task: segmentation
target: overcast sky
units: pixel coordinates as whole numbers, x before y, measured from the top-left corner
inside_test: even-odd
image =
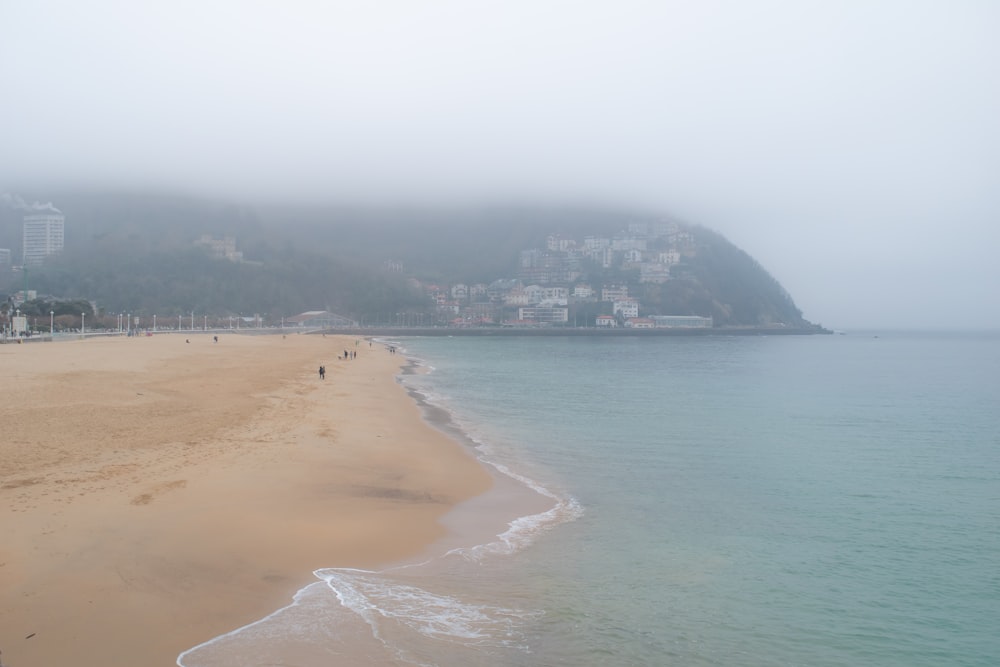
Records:
[[[252,1],[0,1],[0,192],[39,192],[68,186],[151,186],[241,199],[286,198],[376,203],[595,202],[650,207],[714,228],[755,257],[788,289],[807,318],[834,328],[939,326],[1000,327],[1000,2],[967,0],[607,1]]]

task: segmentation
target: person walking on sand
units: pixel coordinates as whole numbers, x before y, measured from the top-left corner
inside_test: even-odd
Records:
[[[319,370],[319,376],[321,380],[325,380],[325,366],[320,365]]]

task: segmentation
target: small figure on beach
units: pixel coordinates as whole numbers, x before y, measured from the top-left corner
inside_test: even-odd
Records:
[[[217,344],[219,340],[217,335],[213,336],[215,344],[216,342]]]
[[[325,366],[321,365],[319,368],[319,376],[321,380],[325,380]]]
[[[185,340],[186,343],[190,343],[190,340],[188,339]]]

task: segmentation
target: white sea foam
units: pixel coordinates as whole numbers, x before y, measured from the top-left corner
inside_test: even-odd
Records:
[[[384,630],[382,623],[387,620],[396,622],[424,636],[442,640],[479,645],[492,644],[507,646],[518,636],[512,626],[517,622],[536,617],[539,612],[529,611],[465,602],[453,596],[437,594],[412,585],[399,582],[384,573],[337,568],[320,570],[315,573],[333,590],[342,604],[362,617],[371,627],[375,636],[379,638]]]
[[[400,581],[398,577],[389,574],[347,569],[326,569],[315,572],[329,586],[343,606],[365,621],[375,639],[400,661],[425,667],[433,667],[433,663],[425,662],[417,648],[429,641],[431,645],[442,642],[451,646],[452,650],[525,649],[523,636],[519,629],[521,625],[540,616],[539,612],[464,601],[456,597],[437,593]]]
[[[556,504],[546,512],[518,517],[508,523],[508,529],[497,536],[496,540],[484,544],[454,548],[447,552],[446,556],[458,555],[468,560],[479,561],[489,556],[508,555],[524,549],[530,545],[542,534],[560,524],[577,519],[583,514],[583,508],[573,496],[561,497],[527,477],[514,472],[505,466],[494,462],[488,462],[501,473],[510,477],[541,495],[552,499]]]

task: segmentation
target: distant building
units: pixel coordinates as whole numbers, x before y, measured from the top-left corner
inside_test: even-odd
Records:
[[[357,326],[357,322],[348,318],[326,311],[307,311],[296,316],[290,317],[283,320],[285,326],[298,327],[314,329],[324,329],[338,327],[348,327]]]
[[[652,316],[652,320],[657,328],[667,327],[672,328],[710,328],[714,325],[712,317],[668,315],[666,316]]]
[[[12,264],[12,258],[10,249],[0,248],[0,269],[9,269]]]
[[[40,212],[24,216],[23,223],[23,252],[22,261],[25,266],[40,265],[47,257],[60,253],[64,248],[64,215],[55,211]]]
[[[639,316],[639,302],[634,299],[629,298],[613,301],[613,313],[616,315],[620,315],[623,319],[635,318]]]
[[[601,291],[601,301],[613,301],[628,299],[628,289],[627,285],[604,285]]]
[[[522,307],[518,309],[519,320],[523,322],[529,322],[541,324],[566,324],[568,321],[568,308],[557,306],[530,306],[528,307]]]
[[[655,323],[651,318],[633,317],[634,318],[629,318],[625,321],[625,325],[627,328],[640,329],[651,329],[655,327]]]
[[[597,315],[595,323],[597,327],[615,328],[617,325],[616,319],[613,316],[607,315]]]
[[[243,253],[236,250],[236,237],[225,237],[222,239],[216,239],[208,235],[204,235],[194,242],[197,246],[206,247],[214,258],[219,259],[227,259],[234,262],[239,262],[243,261]]]

